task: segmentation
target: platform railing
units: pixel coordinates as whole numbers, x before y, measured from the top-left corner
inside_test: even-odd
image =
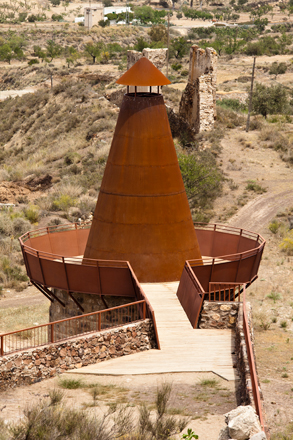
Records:
[[[135,322],[146,319],[147,315],[146,300],[140,300],[135,302],[103,310],[85,314],[70,318],[27,328],[6,333],[0,335],[0,355],[2,356],[20,351],[29,349],[69,339],[87,334],[93,333]]]
[[[243,328],[245,339],[248,359],[250,372],[252,390],[255,407],[256,413],[258,414],[261,426],[263,431],[267,431],[263,412],[261,399],[258,378],[256,370],[256,365],[252,343],[248,317],[246,309],[246,292],[245,285],[243,285]]]
[[[205,299],[209,301],[236,301],[236,300],[240,301],[240,295],[242,291],[242,284],[237,283],[217,282],[209,282],[209,290],[208,294],[205,294]]]

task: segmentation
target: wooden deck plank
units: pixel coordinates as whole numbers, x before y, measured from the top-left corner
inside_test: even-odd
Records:
[[[186,372],[213,372],[228,380],[238,379],[236,370],[233,366],[232,354],[235,344],[234,335],[231,330],[193,329],[176,295],[178,283],[162,283],[160,284],[141,284],[154,310],[161,347],[161,350],[151,350],[109,360],[75,370],[67,371],[82,374],[113,375],[126,375]]]

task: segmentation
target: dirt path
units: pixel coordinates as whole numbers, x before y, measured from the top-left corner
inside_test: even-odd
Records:
[[[278,152],[270,148],[263,147],[259,140],[259,133],[254,131],[246,133],[244,127],[239,130],[230,130],[222,141],[222,151],[219,158],[222,165],[222,169],[227,179],[222,196],[217,199],[215,203],[216,216],[213,220],[220,223],[227,222],[231,225],[248,229],[264,234],[268,233],[268,225],[278,213],[285,210],[293,205],[293,177],[291,168],[281,159]],[[249,181],[253,181],[262,188],[264,192],[260,194],[246,188]]]
[[[267,227],[270,222],[280,211],[289,206],[293,206],[293,178],[292,181],[287,182],[290,187],[287,191],[281,191],[279,192],[277,187],[275,193],[268,193],[259,196],[240,209],[229,221],[229,224],[237,227],[241,227],[246,229],[259,232],[267,231]]]

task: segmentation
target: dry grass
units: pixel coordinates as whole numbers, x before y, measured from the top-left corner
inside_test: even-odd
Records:
[[[10,308],[0,309],[0,316],[1,328],[8,332],[11,331],[31,327],[36,324],[34,323],[43,324],[48,322],[49,304],[46,303],[41,305],[25,306],[14,308]]]

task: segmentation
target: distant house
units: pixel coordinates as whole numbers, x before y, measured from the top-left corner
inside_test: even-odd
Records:
[[[92,5],[84,8],[84,26],[89,29],[93,26],[98,24],[99,21],[104,19],[104,8],[102,4],[95,4],[97,5]]]

